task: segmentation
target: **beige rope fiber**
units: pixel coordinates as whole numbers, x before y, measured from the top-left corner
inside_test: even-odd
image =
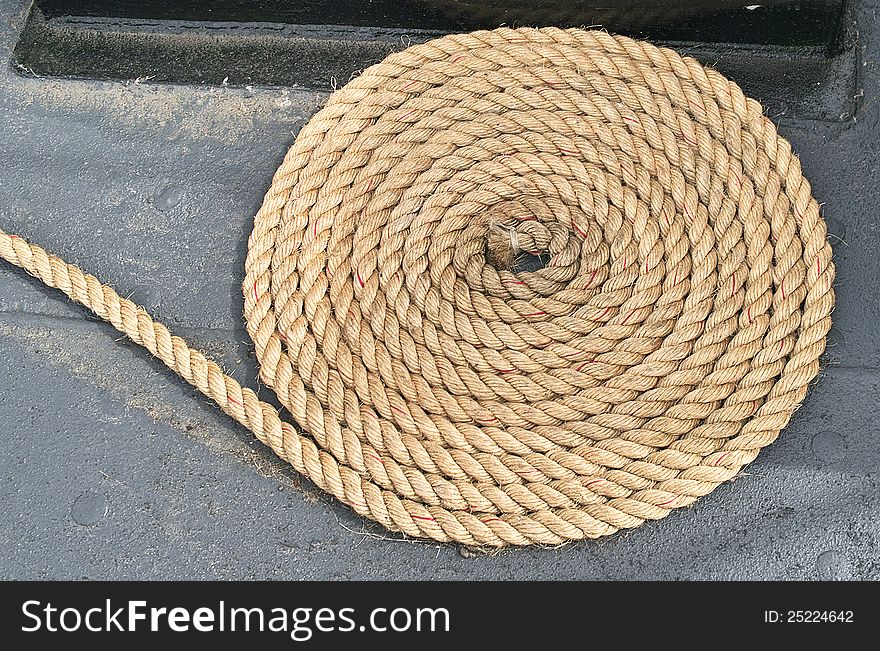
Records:
[[[14,235],[0,235],[1,256],[93,310],[201,390],[302,474],[362,515],[407,535],[479,546],[546,544],[604,536],[685,507],[731,478],[775,440],[817,375],[833,306],[833,265],[824,222],[796,157],[754,100],[720,74],[667,49],[598,31],[547,29],[500,29],[440,38],[393,54],[337,91],[302,130],[273,180],[251,234],[243,284],[247,323],[265,381],[296,421],[297,428],[137,306],[87,274]],[[516,271],[522,252],[545,255],[548,263],[536,271]]]

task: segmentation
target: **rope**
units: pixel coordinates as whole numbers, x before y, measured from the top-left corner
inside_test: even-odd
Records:
[[[796,158],[757,104],[723,76],[667,49],[595,30],[502,29],[442,37],[392,55],[338,90],[301,131],[277,172],[254,223],[244,270],[245,317],[265,381],[299,426],[282,421],[277,411],[132,303],[93,277],[18,237],[0,232],[0,255],[91,309],[208,396],[302,474],[360,514],[410,536],[482,546],[548,544],[604,536],[685,507],[733,477],[779,436],[818,372],[833,305],[833,266],[824,222]],[[544,256],[548,264],[534,272],[516,270],[523,252]]]

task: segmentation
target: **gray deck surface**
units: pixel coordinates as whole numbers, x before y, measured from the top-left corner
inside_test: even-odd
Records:
[[[455,546],[417,543],[385,534],[318,491],[142,350],[24,274],[0,267],[0,578],[257,579],[755,579],[880,578],[880,341],[880,1],[856,1],[861,56],[856,94],[864,93],[856,117],[838,121],[777,117],[781,133],[791,140],[825,212],[835,247],[838,298],[826,368],[783,436],[738,478],[686,510],[602,541],[476,556]],[[107,281],[217,360],[243,383],[255,386],[256,364],[243,323],[239,288],[247,235],[271,176],[301,126],[326,95],[294,89],[257,89],[44,79],[13,71],[8,58],[25,15],[21,1],[0,0],[0,228],[25,236]]]

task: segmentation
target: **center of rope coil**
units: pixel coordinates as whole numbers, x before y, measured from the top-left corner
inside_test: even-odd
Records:
[[[490,220],[487,238],[487,260],[498,268],[513,271],[524,266],[522,262],[524,257],[540,259],[540,264],[529,270],[535,271],[553,261],[553,256],[561,251],[562,245],[568,240],[568,232],[564,226],[557,224],[548,226],[539,222],[533,218],[514,218],[505,220],[500,219]],[[555,231],[556,238],[552,237]],[[551,244],[553,249],[551,254]]]

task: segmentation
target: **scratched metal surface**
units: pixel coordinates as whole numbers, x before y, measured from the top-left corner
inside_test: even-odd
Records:
[[[77,308],[23,275],[0,265],[0,421],[4,438],[0,453],[0,578],[545,579],[759,579],[880,578],[880,430],[878,426],[880,241],[880,36],[877,0],[856,2],[862,63],[857,78],[858,112],[844,121],[780,118],[780,129],[799,153],[831,228],[839,279],[835,323],[823,375],[783,436],[738,478],[683,512],[603,541],[481,555],[453,546],[417,543],[384,533],[317,491],[146,354]],[[247,234],[269,180],[299,128],[326,96],[292,89],[259,89],[42,79],[11,68],[8,57],[25,15],[21,1],[0,0],[0,226],[28,237],[114,285],[216,359],[245,384],[255,385],[256,365],[242,321],[239,285]]]

